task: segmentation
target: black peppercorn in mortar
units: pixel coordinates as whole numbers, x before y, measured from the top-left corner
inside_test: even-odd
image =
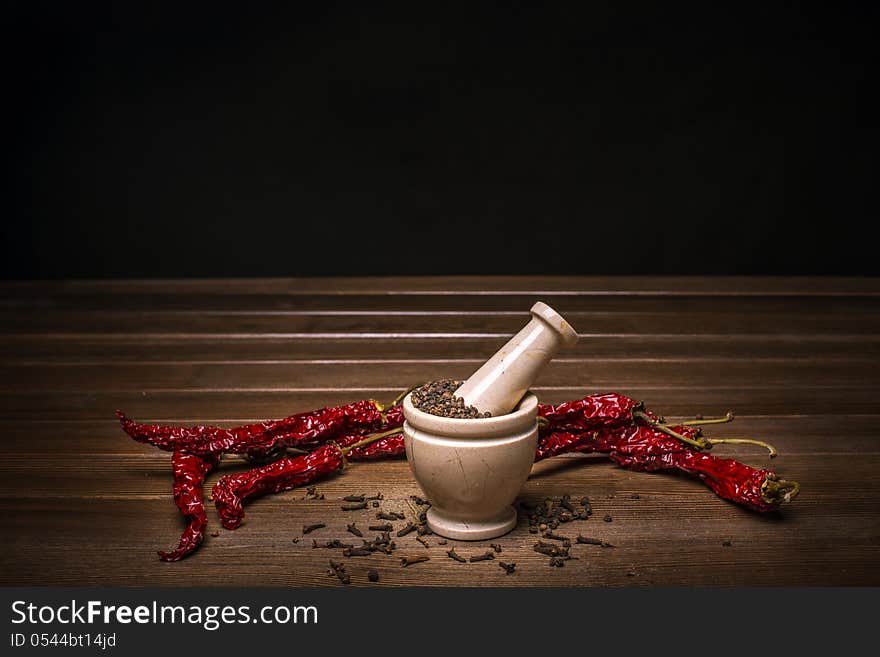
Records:
[[[490,412],[481,413],[475,406],[466,406],[462,398],[454,395],[455,391],[465,382],[449,379],[444,379],[424,384],[424,385],[412,391],[411,401],[416,408],[424,412],[443,417],[465,419],[487,418],[491,416]]]

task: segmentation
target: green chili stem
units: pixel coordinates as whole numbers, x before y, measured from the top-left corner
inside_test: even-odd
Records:
[[[682,421],[674,423],[680,426],[696,426],[712,424],[719,424],[728,423],[734,420],[734,415],[732,412],[728,411],[724,417],[704,419]]]
[[[664,433],[696,448],[702,450],[711,448],[711,444],[704,440],[699,441],[687,437],[673,430],[666,425],[652,418],[644,412],[635,409],[632,414],[634,418],[641,419],[650,426]]]
[[[775,447],[768,443],[762,441],[751,439],[747,439],[728,438],[724,439],[708,439],[711,444],[713,445],[725,443],[736,444],[748,444],[757,445],[766,448],[769,453],[769,458],[775,458],[778,453]]]
[[[347,455],[351,451],[356,448],[361,447],[387,437],[401,433],[403,430],[402,426],[397,428],[382,432],[369,435],[365,438],[344,448],[339,448],[343,455]]]

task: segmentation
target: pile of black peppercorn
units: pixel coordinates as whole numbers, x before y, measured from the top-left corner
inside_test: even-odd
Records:
[[[466,406],[464,400],[460,397],[455,396],[455,391],[465,382],[447,379],[427,383],[412,391],[411,401],[416,408],[424,412],[443,417],[462,419],[470,419],[487,418],[491,416],[490,412],[481,413],[475,406]]]

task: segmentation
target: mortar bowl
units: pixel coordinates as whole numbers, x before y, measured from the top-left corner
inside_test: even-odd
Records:
[[[405,449],[410,467],[416,480],[432,505],[427,514],[428,527],[436,534],[456,540],[485,540],[506,534],[516,526],[517,514],[512,504],[527,479],[534,461],[538,437],[537,412],[537,396],[528,392],[511,413],[502,416],[474,419],[445,418],[420,411],[412,404],[410,394],[403,401]]]

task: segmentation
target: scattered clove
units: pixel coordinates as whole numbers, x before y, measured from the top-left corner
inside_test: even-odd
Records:
[[[452,559],[458,562],[466,564],[467,560],[456,553],[454,548],[447,551],[447,555]]]
[[[549,564],[552,567],[563,567],[565,563],[565,559],[561,557],[553,556],[555,557],[551,557]]]
[[[295,544],[299,542],[300,540],[300,538],[298,537],[296,537],[292,539],[292,542]]]
[[[448,544],[448,541],[445,539],[441,539],[439,540],[438,541],[438,545],[444,546]]]
[[[369,581],[374,583],[379,581],[379,575],[378,571],[374,569],[370,569],[367,576]]]
[[[575,513],[576,511],[575,507],[571,503],[571,499],[570,495],[566,494],[567,495],[563,495],[560,501],[560,505],[564,508],[571,513]]]
[[[421,556],[411,557],[401,557],[401,566],[406,567],[414,564],[429,561],[430,557],[426,555]]]
[[[331,573],[336,575],[342,583],[346,585],[351,583],[350,576],[346,572],[344,564],[330,560],[329,563],[331,569]]]
[[[373,496],[363,496],[365,501],[366,500],[370,501],[375,500],[383,500],[384,498],[383,494],[380,492]]]
[[[343,501],[350,502],[361,502],[365,501],[364,495],[347,495],[349,496],[342,497]]]
[[[422,523],[417,526],[417,531],[420,537],[421,536],[433,534],[432,530],[431,530],[426,523]]]
[[[303,525],[302,530],[302,535],[306,535],[318,529],[326,527],[326,524],[322,523],[313,523],[315,524]]]
[[[343,555],[347,557],[351,557],[370,556],[375,551],[365,547],[350,547],[343,550]]]
[[[415,524],[408,522],[406,526],[397,532],[397,537],[402,537],[417,529]]]
[[[493,560],[495,557],[493,551],[488,551],[481,555],[470,556],[469,561],[471,563],[489,560]]]
[[[352,511],[366,509],[368,504],[365,502],[361,502],[359,503],[350,503],[342,505],[341,508],[344,511]]]
[[[321,494],[317,494],[316,486],[311,486],[306,489],[306,496],[302,499],[310,499],[323,500],[325,495]]]
[[[368,529],[371,531],[388,532],[393,530],[393,526],[389,523],[383,523],[381,524],[377,524],[369,525]]]
[[[611,515],[610,514],[606,514],[603,519],[604,521],[609,523],[613,521],[613,519]]]
[[[381,511],[376,514],[377,519],[394,521],[398,520],[402,520],[406,517],[402,513]]]
[[[552,540],[556,540],[560,541],[564,543],[570,543],[570,538],[556,533],[552,531],[546,531],[543,535],[543,537]]]
[[[576,539],[576,543],[581,544],[594,545],[599,546],[605,548],[612,548],[616,546],[596,538],[585,537],[579,534]]]
[[[497,543],[493,543],[489,546],[497,553],[501,553],[502,551],[501,545]]]
[[[347,531],[352,534],[358,537],[363,537],[363,533],[360,529],[356,527],[356,523],[352,523],[347,525]]]
[[[427,501],[420,497],[416,495],[411,495],[410,498],[416,505],[423,506],[430,505]]]
[[[499,561],[499,566],[505,571],[508,576],[514,573],[516,568],[516,564],[514,563],[509,564],[501,561]]]
[[[421,543],[424,547],[428,548],[429,544],[427,540],[422,536],[420,535],[416,537],[416,540]]]

